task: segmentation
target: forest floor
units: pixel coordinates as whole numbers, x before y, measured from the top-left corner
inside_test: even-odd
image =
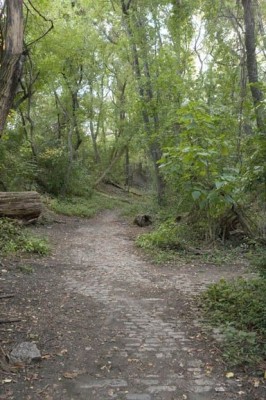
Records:
[[[19,323],[0,324],[1,349],[0,399],[93,400],[225,400],[238,399],[249,400],[264,399],[265,389],[242,371],[236,371],[232,378],[225,377],[228,370],[222,360],[216,339],[204,328],[199,319],[196,297],[207,285],[223,277],[230,278],[248,273],[244,265],[224,266],[219,267],[201,264],[153,265],[134,243],[134,237],[146,230],[131,225],[115,211],[106,211],[89,220],[70,217],[60,217],[61,222],[33,228],[37,234],[47,236],[52,244],[52,254],[44,257],[28,256],[7,258],[2,261],[0,276],[0,290],[5,293],[13,293],[14,297],[1,300],[1,317],[20,319]],[[17,344],[26,341],[35,341],[42,354],[42,361],[35,364],[10,366],[5,360],[5,355]]]

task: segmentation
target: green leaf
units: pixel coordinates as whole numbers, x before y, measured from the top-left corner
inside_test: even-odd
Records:
[[[201,192],[199,191],[193,191],[192,194],[192,196],[194,200],[195,201],[199,199],[201,195]]]
[[[215,181],[215,185],[217,189],[219,189],[225,185],[225,182],[221,181]]]

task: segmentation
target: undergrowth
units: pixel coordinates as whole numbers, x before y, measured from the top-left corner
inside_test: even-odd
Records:
[[[262,278],[266,279],[266,249],[261,247],[256,248],[256,252],[251,252],[247,255],[249,260],[251,264],[254,268],[262,277]]]
[[[70,216],[75,216],[91,218],[100,211],[106,209],[113,209],[118,207],[122,205],[122,200],[117,199],[110,196],[106,196],[100,193],[93,193],[89,198],[81,197],[55,198],[50,201],[50,208],[57,213]]]
[[[11,253],[19,252],[36,253],[42,255],[48,254],[50,249],[47,241],[41,238],[36,237],[32,235],[24,228],[20,226],[14,221],[5,217],[0,220],[0,255],[5,255]]]
[[[266,354],[266,313],[265,309],[266,299],[266,280],[261,278],[246,280],[240,278],[232,282],[228,282],[224,280],[210,286],[201,296],[201,302],[206,318],[211,325],[218,327],[222,335],[222,345],[224,356],[230,366],[248,365],[247,364],[253,365],[262,361]]]
[[[244,258],[248,248],[242,245],[236,246],[230,243],[224,244],[218,241],[209,243],[201,239],[203,231],[200,226],[196,230],[191,225],[184,223],[176,223],[173,219],[169,219],[164,222],[159,224],[153,231],[140,235],[136,241],[137,245],[147,251],[157,263],[163,263],[167,261],[181,260],[185,262],[190,262],[199,261],[203,263],[209,263],[217,265],[221,265],[234,262]]]

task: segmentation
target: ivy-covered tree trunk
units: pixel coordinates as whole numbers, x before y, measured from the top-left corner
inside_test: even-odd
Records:
[[[0,138],[3,132],[8,114],[13,102],[16,93],[18,82],[21,76],[22,71],[22,67],[23,39],[23,0],[10,0],[6,2],[6,31],[3,55],[1,62],[0,73]]]
[[[265,111],[264,107],[262,103],[263,99],[263,93],[259,86],[258,68],[257,64],[256,49],[256,43],[255,20],[255,16],[254,12],[255,4],[253,0],[242,0],[242,3],[244,11],[245,35],[246,59],[248,75],[252,97],[256,115],[257,125],[260,132],[264,131],[266,127],[265,115]]]

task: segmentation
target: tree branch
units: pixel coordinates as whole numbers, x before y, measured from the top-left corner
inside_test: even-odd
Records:
[[[27,44],[27,48],[28,47],[39,41],[49,33],[54,27],[53,20],[49,19],[48,19],[32,4],[31,0],[28,0],[29,3],[31,7],[37,14],[39,16],[46,22],[48,22],[52,25],[46,30],[48,31],[45,32],[39,37],[31,42]]]

